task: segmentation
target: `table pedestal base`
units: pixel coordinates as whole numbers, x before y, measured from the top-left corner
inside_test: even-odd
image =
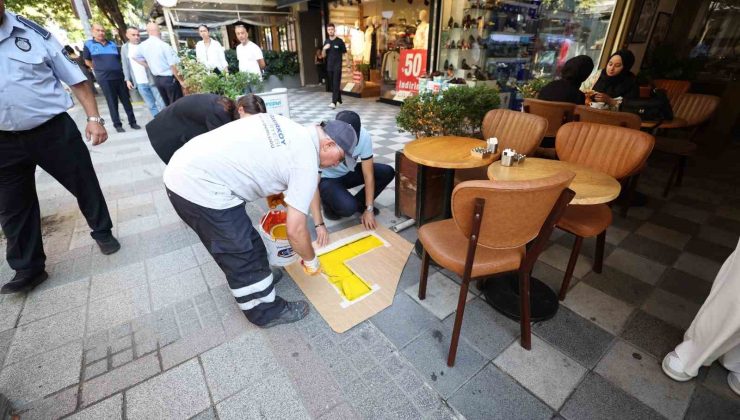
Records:
[[[515,272],[503,275],[492,277],[485,280],[482,286],[487,303],[499,312],[512,319],[516,320],[520,320],[518,275]],[[530,294],[531,322],[546,320],[552,318],[557,312],[559,305],[558,298],[555,292],[544,283],[538,279],[530,277]]]

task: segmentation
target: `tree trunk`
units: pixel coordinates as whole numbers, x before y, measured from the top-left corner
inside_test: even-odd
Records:
[[[117,30],[121,40],[124,42],[127,40],[125,36],[127,26],[120,8],[118,0],[94,0],[103,14],[106,18]]]

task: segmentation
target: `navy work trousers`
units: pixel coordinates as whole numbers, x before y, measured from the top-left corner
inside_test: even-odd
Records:
[[[357,162],[354,170],[338,178],[321,178],[319,185],[319,191],[323,206],[328,208],[339,216],[344,217],[352,216],[356,212],[362,212],[365,208],[365,187],[353,195],[347,190],[356,187],[365,183],[361,167],[361,162]],[[374,197],[375,199],[393,179],[395,175],[395,171],[391,166],[384,164],[374,163],[375,190]]]

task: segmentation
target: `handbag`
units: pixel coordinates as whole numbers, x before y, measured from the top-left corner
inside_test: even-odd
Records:
[[[665,91],[661,89],[653,89],[650,98],[640,99],[642,98],[626,99],[622,102],[621,111],[637,114],[644,121],[668,121],[673,119],[673,112],[668,98]]]

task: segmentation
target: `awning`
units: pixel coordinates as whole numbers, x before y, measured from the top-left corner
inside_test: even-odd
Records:
[[[265,2],[261,4],[252,4],[248,1],[231,2],[225,1],[221,2],[217,1],[207,2],[179,1],[177,5],[170,9],[173,20],[173,25],[180,27],[196,27],[203,24],[211,28],[232,24],[237,21],[242,21],[248,24],[258,26],[270,26],[274,23],[270,20],[277,18],[277,25],[290,17],[290,11],[277,10],[275,2]]]
[[[279,9],[288,7],[292,5],[302,3],[307,1],[309,0],[277,0],[277,8]]]

